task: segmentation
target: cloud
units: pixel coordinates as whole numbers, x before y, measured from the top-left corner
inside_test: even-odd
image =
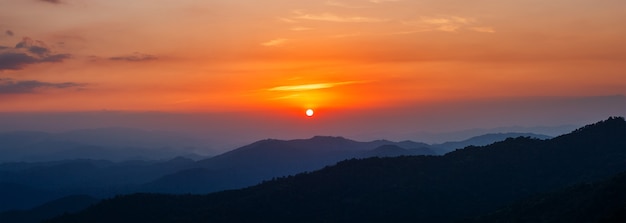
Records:
[[[0,95],[5,94],[21,94],[34,93],[42,89],[60,89],[79,88],[87,85],[73,82],[53,83],[49,82],[43,82],[35,80],[27,80],[17,81],[10,78],[0,78]]]
[[[328,0],[327,2],[326,0],[326,5],[330,6],[339,7],[356,9],[363,8],[369,8],[374,7],[370,5],[368,6],[365,5],[359,6],[348,4],[347,4],[343,2],[332,0]],[[377,4],[386,3],[403,1],[401,0],[369,0],[367,1],[360,1],[363,2],[367,2]]]
[[[14,36],[14,32],[10,30],[6,30],[5,33],[6,35],[10,36]]]
[[[282,22],[289,23],[296,23],[298,22],[292,19],[281,17],[277,17],[278,20]]]
[[[288,39],[284,39],[280,38],[282,39],[277,39],[271,40],[267,42],[261,43],[261,45],[266,46],[276,46],[284,44],[287,40]]]
[[[369,0],[369,2],[378,4],[381,3],[394,2],[398,2],[402,0]]]
[[[39,1],[46,2],[54,4],[58,4],[62,3],[61,0],[41,0]]]
[[[407,25],[419,27],[423,31],[432,31],[455,32],[462,28],[466,28],[473,31],[479,32],[492,33],[496,31],[490,27],[474,26],[470,26],[477,23],[476,19],[457,16],[438,16],[436,17],[421,17],[419,20],[406,22],[403,23]]]
[[[294,31],[307,31],[312,30],[315,28],[305,27],[293,27],[289,30]]]
[[[341,82],[321,83],[311,84],[297,85],[293,85],[279,86],[268,89],[270,91],[305,91],[314,90],[325,89],[343,85],[348,85],[360,83],[362,83],[365,81],[344,81],[346,82]]]
[[[370,17],[352,16],[340,16],[329,13],[315,14],[310,14],[304,13],[300,11],[295,11],[296,16],[293,17],[294,19],[307,20],[323,21],[330,22],[354,23],[365,23],[382,22],[387,21],[386,19],[374,18]]]
[[[471,27],[470,29],[477,32],[492,33],[496,32],[495,31],[492,27]]]
[[[60,62],[71,57],[71,54],[53,54],[51,49],[42,41],[33,40],[25,36],[14,48],[8,47],[0,46],[0,71],[5,70],[19,70],[28,65],[40,63],[51,63]]]
[[[330,6],[346,8],[356,9],[363,8],[369,8],[366,6],[359,6],[349,5],[342,2],[332,0],[328,0],[326,3],[326,5]]]
[[[434,28],[440,31],[451,32],[453,32],[457,30],[462,26],[466,24],[470,23],[474,20],[472,19],[454,16],[447,16],[445,17],[429,17],[431,18],[426,17],[421,19],[422,22],[426,24],[434,26]]]
[[[128,55],[112,57],[109,58],[110,60],[119,61],[140,62],[154,60],[158,59],[156,56],[152,55],[135,52],[134,54]]]

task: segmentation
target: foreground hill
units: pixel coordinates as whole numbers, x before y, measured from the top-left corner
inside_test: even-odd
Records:
[[[318,171],[281,178],[244,189],[203,195],[178,195],[134,194],[106,200],[79,213],[53,219],[48,222],[285,222],[450,222],[486,214],[529,196],[559,190],[572,185],[605,179],[626,170],[626,123],[623,118],[612,118],[581,128],[571,133],[548,140],[543,140],[520,137],[480,147],[470,147],[449,153],[444,156],[418,156],[387,158],[373,158],[345,161]]]
[[[476,223],[487,222],[496,223],[500,222],[505,223],[513,222],[522,223],[532,223],[541,222],[548,223],[571,222],[604,222],[609,223],[626,222],[626,172],[622,172],[614,177],[603,181],[592,183],[585,183],[570,187],[551,193],[534,196],[501,209],[488,215],[479,217],[469,220],[465,220],[464,223]]]

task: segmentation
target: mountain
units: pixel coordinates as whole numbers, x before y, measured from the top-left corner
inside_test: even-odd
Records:
[[[0,222],[9,223],[31,223],[40,222],[43,220],[67,213],[77,212],[86,208],[90,205],[97,203],[100,200],[90,196],[84,195],[73,195],[54,200],[29,210],[21,211],[9,211],[0,213]]]
[[[379,140],[368,142],[359,142],[339,137],[316,136],[310,139],[288,140],[262,140],[215,157],[195,162],[187,158],[180,157],[167,161],[148,161],[144,160],[124,161],[116,161],[85,159],[37,162],[22,162],[0,163],[0,184],[20,186],[5,187],[0,194],[0,211],[15,209],[28,209],[50,200],[73,194],[87,194],[101,199],[118,194],[138,192],[191,193],[205,193],[228,189],[235,189],[253,185],[265,180],[306,171],[312,171],[345,159],[415,155],[432,155],[436,153],[426,144],[410,141],[393,142],[386,140]],[[17,148],[31,153],[49,149],[59,155],[65,148],[82,150],[84,145],[91,143],[106,146],[101,148],[96,146],[91,150],[87,149],[80,152],[107,150],[103,148],[127,145],[132,146],[144,145],[157,146],[151,142],[166,143],[173,140],[164,135],[162,139],[155,139],[152,132],[130,129],[110,128],[108,129],[82,130],[55,134],[39,132],[17,132],[0,134],[0,148]],[[67,152],[69,157],[79,153]],[[31,189],[35,192],[25,192],[27,188]]]
[[[358,142],[341,137],[317,136],[309,139],[283,140],[270,139],[259,141],[208,159],[198,161],[198,168],[191,169],[165,176],[155,181],[145,185],[144,191],[172,193],[205,193],[250,186],[265,180],[306,171],[312,171],[342,160],[359,157],[413,155],[429,155],[434,154],[426,144],[408,141],[398,142],[379,140],[368,142]],[[380,149],[385,146],[393,146],[400,149],[389,155]]]
[[[172,157],[191,154],[195,152],[212,153],[210,149],[206,148],[205,143],[200,140],[188,137],[181,134],[171,132],[149,131],[126,128],[102,128],[98,129],[84,129],[58,133],[52,133],[28,131],[0,133],[0,162],[33,161],[49,161],[73,159],[103,159],[117,161],[133,159],[144,159],[148,160],[161,159],[167,159]]]
[[[463,223],[484,222],[509,222],[526,223],[543,222],[547,223],[570,222],[626,222],[626,190],[624,190],[626,183],[626,172],[623,172],[607,180],[603,180],[598,182],[580,184],[550,193],[542,194],[520,201],[501,209],[487,215],[462,221]]]
[[[0,163],[0,211],[15,209],[28,209],[51,200],[74,194],[86,194],[100,198],[113,196],[117,194],[139,192],[139,185],[158,179],[159,177],[196,166],[195,160],[179,157],[168,161],[144,161],[140,160],[134,161],[115,162],[100,160],[72,160],[32,163]]]
[[[427,147],[421,147],[409,149],[406,149],[395,144],[390,144],[388,145],[383,145],[376,148],[372,150],[367,151],[361,154],[361,157],[357,158],[380,157],[394,157],[400,156],[423,155],[436,155],[434,151]]]
[[[491,133],[473,137],[462,141],[452,141],[439,144],[434,144],[430,146],[440,154],[444,154],[455,150],[464,148],[468,146],[482,146],[491,144],[495,142],[502,141],[508,138],[527,137],[535,138],[540,139],[549,139],[553,137],[545,135],[530,133]]]
[[[448,153],[443,156],[406,156],[386,158],[374,158],[346,160],[317,171],[278,178],[249,188],[202,195],[175,195],[141,194],[127,195],[105,200],[81,212],[52,219],[47,222],[451,222],[491,213],[502,207],[538,194],[561,190],[582,183],[588,183],[608,178],[626,170],[626,122],[623,117],[610,119],[586,126],[575,131],[549,140],[542,140],[526,137],[512,138],[486,146],[474,146]],[[622,189],[626,186],[618,183]]]
[[[4,182],[0,181],[0,212],[13,209],[21,209],[30,208],[35,205],[40,204],[52,199],[56,198],[58,196],[55,192],[37,188],[22,184],[9,182]]]

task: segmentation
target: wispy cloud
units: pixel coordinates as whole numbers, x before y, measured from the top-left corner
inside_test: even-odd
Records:
[[[277,19],[282,22],[289,23],[297,23],[297,21],[292,19],[282,17],[278,17]]]
[[[294,31],[307,31],[312,30],[315,28],[305,27],[293,27],[289,30]]]
[[[287,39],[279,38],[281,39],[276,39],[272,40],[262,43],[261,44],[261,45],[266,46],[276,46],[281,45],[288,41],[288,39]]]
[[[394,2],[398,2],[403,0],[369,0],[369,2],[378,4],[381,3]]]
[[[483,32],[492,33],[496,31],[490,27],[484,27],[474,26],[477,22],[475,19],[471,18],[456,16],[436,16],[434,17],[422,17],[418,20],[410,21],[405,21],[404,24],[420,28],[421,30],[428,31],[428,30],[432,31],[455,32],[463,28],[474,31],[479,32]]]
[[[61,0],[40,0],[38,1],[46,2],[54,4],[58,4],[62,3]]]
[[[5,94],[22,94],[33,93],[37,92],[42,89],[62,89],[79,88],[86,86],[86,84],[71,82],[55,83],[38,81],[36,80],[23,80],[19,81],[9,78],[0,78],[0,95]]]
[[[108,58],[111,60],[118,61],[120,61],[139,62],[155,60],[159,58],[153,55],[146,54],[135,52],[135,53],[128,55],[127,55],[112,57]]]
[[[490,27],[471,27],[470,29],[477,32],[492,33],[496,32],[495,31],[494,28]]]
[[[61,62],[71,57],[71,54],[54,54],[52,51],[44,42],[25,37],[13,48],[0,46],[0,71],[5,70],[19,70],[28,65],[40,63],[50,63]]]
[[[364,83],[364,81],[346,81],[344,82],[339,82],[321,83],[309,84],[297,85],[293,85],[279,86],[268,89],[270,91],[304,91],[317,90],[331,88],[344,85],[349,85],[353,84]]]
[[[366,23],[381,22],[388,21],[387,19],[375,18],[371,17],[353,16],[341,16],[330,13],[312,14],[305,13],[301,11],[295,11],[294,14],[295,14],[294,19],[306,20],[310,20],[330,22],[354,23]]]
[[[10,36],[14,36],[14,32],[10,30],[6,30],[5,33],[6,35]]]
[[[359,8],[371,8],[368,6],[364,6],[350,5],[343,2],[332,0],[327,0],[325,4],[329,6],[339,7],[344,8],[358,9]]]

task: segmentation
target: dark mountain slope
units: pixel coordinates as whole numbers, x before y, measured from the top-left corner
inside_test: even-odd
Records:
[[[206,195],[170,195],[138,194],[119,197],[104,201],[77,214],[64,216],[49,222],[448,222],[492,212],[498,208],[537,193],[545,193],[576,184],[605,178],[626,170],[626,123],[623,118],[612,118],[551,140],[542,140],[526,138],[510,139],[484,147],[470,147],[441,156],[422,156],[387,158],[374,158],[344,161],[315,172],[277,179],[249,188]]]
[[[626,172],[622,172],[608,180],[604,180],[599,182],[581,184],[551,193],[534,196],[501,209],[488,215],[469,220],[462,221],[465,223],[481,222],[504,223],[530,223],[541,222],[548,223],[571,222],[626,222]]]
[[[78,212],[99,201],[100,200],[86,195],[72,195],[48,202],[32,209],[23,211],[9,211],[0,213],[0,222],[7,223],[31,223],[40,222],[43,220],[66,213]]]

